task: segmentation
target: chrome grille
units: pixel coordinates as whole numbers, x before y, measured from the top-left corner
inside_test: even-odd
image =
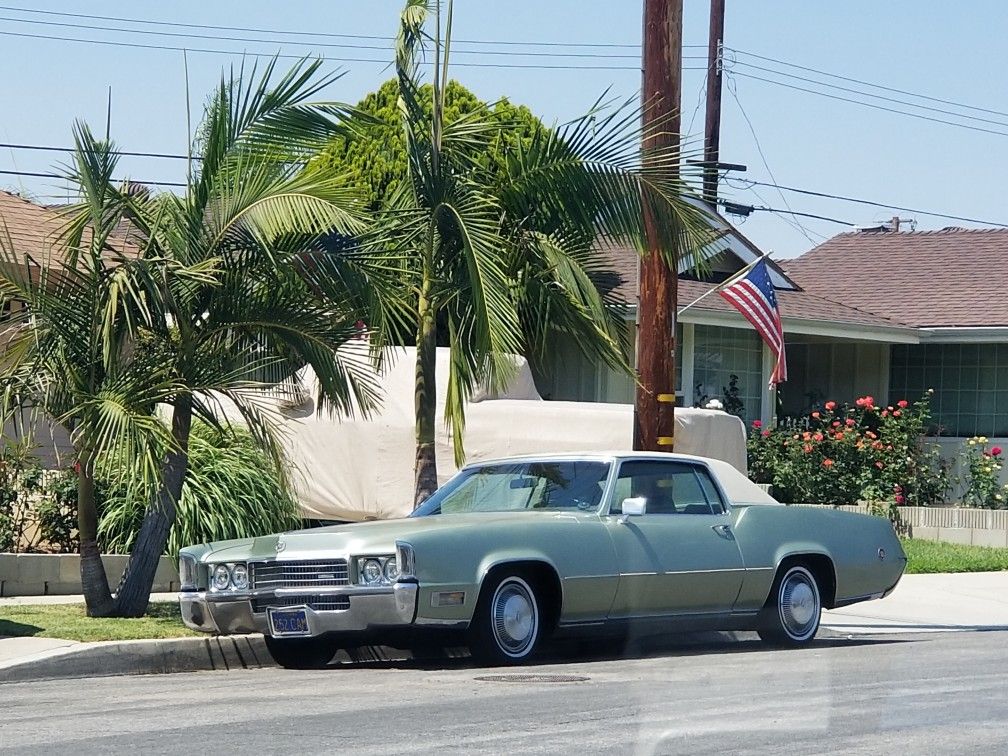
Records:
[[[331,586],[343,586],[349,584],[348,565],[345,559],[301,561],[291,562],[254,562],[249,564],[251,586],[255,589],[299,588],[309,588]]]
[[[316,611],[330,611],[347,610],[350,606],[350,598],[346,596],[300,595],[293,595],[289,596],[253,598],[252,607],[254,613],[263,613],[269,608],[277,608],[297,606],[307,606]]]

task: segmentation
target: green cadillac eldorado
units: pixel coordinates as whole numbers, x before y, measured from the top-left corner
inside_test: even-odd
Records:
[[[408,518],[328,527],[187,547],[180,554],[182,616],[189,627],[213,634],[262,632],[277,663],[294,668],[325,665],[342,646],[381,643],[409,646],[433,635],[463,634],[477,659],[509,665],[529,659],[546,636],[591,633],[716,629],[756,630],[768,643],[795,647],[810,642],[818,630],[821,610],[884,597],[896,588],[907,560],[888,520],[841,511],[783,506],[725,462],[686,455],[637,453],[585,453],[514,458],[474,464],[463,469]]]

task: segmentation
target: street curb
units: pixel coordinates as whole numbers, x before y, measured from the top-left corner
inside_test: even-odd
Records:
[[[11,662],[0,669],[0,682],[19,682],[63,678],[156,674],[202,671],[248,669],[274,666],[261,635],[241,635],[166,639],[100,642],[75,645],[40,657]]]

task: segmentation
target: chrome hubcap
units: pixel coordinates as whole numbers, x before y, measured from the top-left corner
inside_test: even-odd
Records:
[[[815,588],[809,581],[808,577],[801,573],[794,573],[786,578],[780,589],[780,616],[786,630],[794,638],[801,639],[810,634],[815,628],[820,610],[818,598]]]
[[[494,637],[501,650],[509,656],[521,656],[528,652],[536,638],[538,623],[538,614],[535,602],[527,585],[518,579],[511,579],[497,588],[492,604]]]

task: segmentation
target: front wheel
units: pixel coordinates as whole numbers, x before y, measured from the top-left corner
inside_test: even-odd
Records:
[[[775,579],[771,593],[761,615],[761,626],[758,630],[759,637],[767,643],[794,647],[804,645],[813,639],[819,627],[822,605],[818,586],[814,576],[805,566],[795,565],[784,571]]]
[[[301,670],[323,668],[332,660],[335,655],[337,648],[333,641],[325,636],[320,636],[305,638],[280,638],[267,635],[264,639],[268,651],[276,663],[284,668]]]
[[[470,647],[474,658],[481,662],[493,665],[511,665],[523,663],[533,656],[540,639],[542,627],[540,609],[534,588],[523,576],[512,574],[503,577],[485,586],[477,605],[470,630]]]

